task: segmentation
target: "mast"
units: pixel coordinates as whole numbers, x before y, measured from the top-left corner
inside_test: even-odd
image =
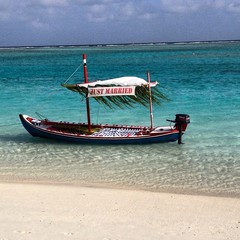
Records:
[[[150,73],[148,70],[147,75],[148,82],[149,96],[149,100],[150,114],[150,126],[152,130],[153,128],[153,115],[152,100],[151,88],[150,83]]]
[[[88,127],[88,131],[91,132],[91,124],[90,111],[90,107],[88,93],[86,95],[86,101],[87,117]],[[83,61],[84,77],[84,83],[88,83],[88,75],[86,61],[86,54],[83,54]]]

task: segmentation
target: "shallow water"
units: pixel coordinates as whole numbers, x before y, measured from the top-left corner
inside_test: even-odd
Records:
[[[203,44],[134,46],[92,47],[17,49],[0,49],[0,58],[1,115],[0,122],[0,179],[7,181],[53,182],[96,186],[117,187],[155,191],[161,191],[199,194],[209,194],[229,196],[240,196],[240,133],[239,129],[240,107],[240,42],[224,43],[207,43]],[[176,113],[188,113],[191,118],[191,123],[183,138],[184,144],[180,145],[176,143],[124,146],[95,146],[61,143],[32,137],[24,130],[19,121],[18,114],[23,113],[36,116],[35,111],[45,115],[50,119],[81,122],[85,121],[84,102],[78,95],[60,87],[81,63],[81,56],[83,52],[87,54],[89,75],[90,80],[113,78],[126,75],[133,75],[145,78],[146,71],[150,70],[152,79],[159,82],[163,91],[172,101],[163,103],[161,107],[154,106],[154,125],[161,125],[168,124],[165,119],[174,119]],[[148,109],[138,107],[131,109],[110,111],[98,106],[92,100],[92,122],[105,123],[149,125],[149,114]],[[83,75],[80,70],[69,82],[82,81]]]

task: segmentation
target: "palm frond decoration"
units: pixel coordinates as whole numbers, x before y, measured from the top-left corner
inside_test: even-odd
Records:
[[[150,94],[149,90],[148,85],[139,85],[141,86],[136,86],[135,91],[135,95],[128,95],[106,96],[97,96],[93,98],[100,104],[102,104],[112,109],[119,108],[134,107],[136,103],[137,104],[140,104],[146,107],[149,107],[149,94]],[[168,101],[169,99],[160,91],[158,87],[152,87],[151,90],[151,94],[152,102],[158,105],[161,105],[162,101]],[[91,86],[87,86],[87,87],[83,86],[80,84],[62,84],[62,86],[72,91],[77,92],[81,95],[85,97],[86,97],[88,93],[88,89],[89,87],[90,90]],[[93,86],[96,87],[115,87],[118,85],[114,84],[109,84],[105,85],[103,84],[99,85],[97,84]]]

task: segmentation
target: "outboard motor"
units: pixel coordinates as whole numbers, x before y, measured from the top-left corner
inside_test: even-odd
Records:
[[[174,115],[176,116],[175,120],[174,123],[175,121],[175,126],[176,128],[179,132],[178,140],[178,144],[181,144],[182,142],[182,132],[186,130],[187,126],[190,122],[190,116],[186,114],[178,114]]]
[[[190,116],[186,114],[176,114],[175,117],[176,115],[175,122],[175,126],[179,131],[180,129],[180,127],[181,125],[182,131],[185,131],[187,127],[187,126],[190,122]]]

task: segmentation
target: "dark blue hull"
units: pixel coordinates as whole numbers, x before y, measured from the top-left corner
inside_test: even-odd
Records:
[[[172,131],[165,134],[157,135],[149,135],[129,137],[100,137],[98,136],[96,137],[88,135],[82,136],[84,135],[79,135],[66,133],[54,132],[42,128],[27,121],[21,113],[19,116],[24,127],[32,136],[36,137],[40,137],[44,138],[57,140],[62,141],[79,143],[84,144],[136,144],[157,143],[172,142],[178,140],[179,133],[176,131]]]

